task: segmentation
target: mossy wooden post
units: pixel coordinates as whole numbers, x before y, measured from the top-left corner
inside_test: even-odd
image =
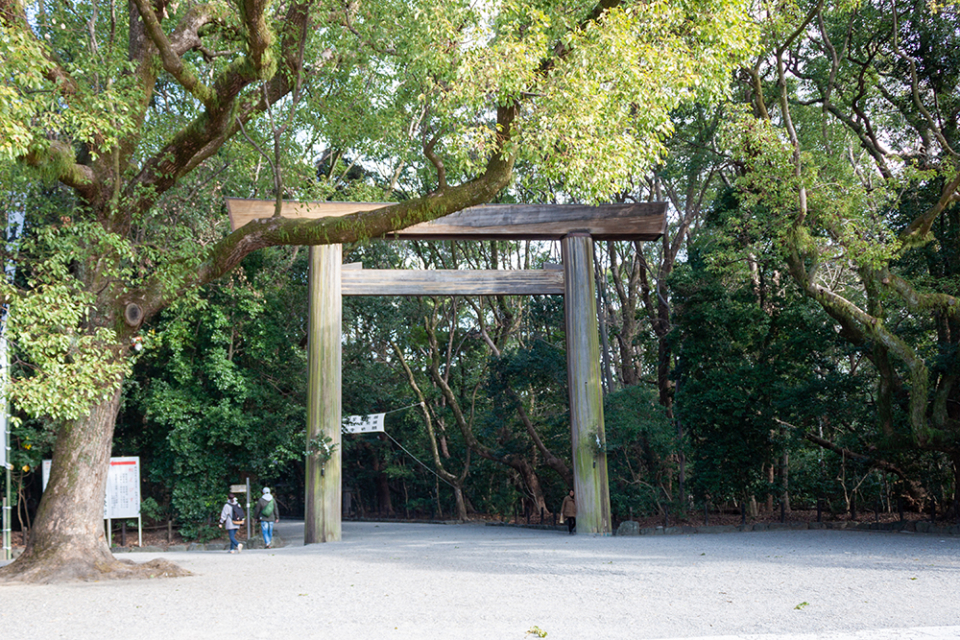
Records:
[[[574,487],[577,509],[576,532],[608,535],[612,533],[601,384],[598,321],[596,305],[593,259],[593,240],[588,233],[572,232],[561,240],[565,279],[565,313],[572,449],[574,464]]]
[[[334,447],[333,454],[324,465],[316,455],[308,455],[306,467],[305,522],[304,544],[341,540],[341,272],[342,252],[341,245],[323,245],[310,248],[308,358],[307,444],[320,435],[329,438]]]

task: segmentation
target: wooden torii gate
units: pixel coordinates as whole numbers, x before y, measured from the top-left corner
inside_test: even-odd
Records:
[[[324,435],[337,445],[331,459],[322,467],[313,455],[307,459],[306,485],[305,543],[337,541],[341,539],[341,299],[343,295],[503,295],[564,294],[574,487],[578,506],[577,529],[579,533],[612,534],[603,413],[598,330],[593,258],[593,239],[647,241],[659,239],[665,230],[665,202],[594,206],[574,205],[482,205],[389,234],[389,238],[431,240],[560,240],[563,270],[436,270],[428,271],[343,269],[341,245],[319,245],[310,250],[307,441]],[[287,203],[283,203],[282,217],[314,219],[382,208],[390,203]],[[232,227],[236,229],[255,219],[272,217],[275,205],[272,201],[227,199]]]

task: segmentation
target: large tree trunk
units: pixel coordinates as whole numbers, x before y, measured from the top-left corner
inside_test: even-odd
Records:
[[[110,399],[94,407],[87,417],[64,423],[58,431],[48,483],[41,500],[35,523],[23,554],[11,564],[0,569],[0,580],[13,580],[44,583],[72,580],[98,580],[142,576],[189,575],[166,561],[157,561],[140,566],[116,560],[107,546],[103,520],[106,483],[114,429],[120,400],[119,390]]]

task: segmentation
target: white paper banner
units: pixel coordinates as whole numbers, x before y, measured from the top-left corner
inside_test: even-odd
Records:
[[[114,519],[135,518],[140,515],[140,468],[139,457],[119,457],[110,459],[110,465],[108,473],[104,507],[104,519]],[[51,460],[43,460],[42,465],[42,486],[44,491],[48,482],[51,464]]]
[[[379,414],[375,414],[363,416],[347,416],[342,419],[342,433],[365,433],[384,432],[384,413]]]

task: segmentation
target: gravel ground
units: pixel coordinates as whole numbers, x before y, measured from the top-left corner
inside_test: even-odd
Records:
[[[960,638],[960,538],[910,534],[839,531],[784,531],[706,535],[600,537],[494,526],[343,523],[343,542],[228,554],[223,551],[125,555],[138,561],[162,556],[195,573],[191,578],[37,586],[0,586],[0,638],[110,639],[132,637],[142,640],[206,637],[400,639],[466,638],[519,639],[547,636],[562,639],[770,638],[895,639]],[[281,523],[280,533],[287,541],[302,539],[302,523]]]

